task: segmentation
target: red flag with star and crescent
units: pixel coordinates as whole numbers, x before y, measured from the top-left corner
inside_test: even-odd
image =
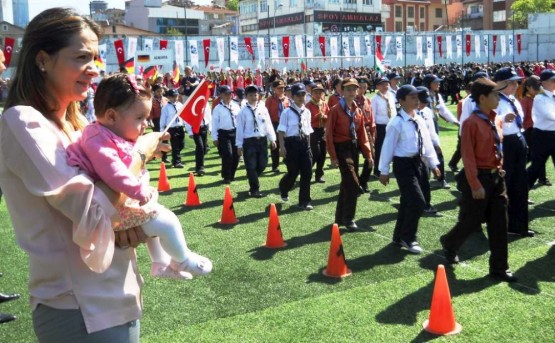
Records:
[[[251,56],[252,57],[252,61],[254,61],[255,57],[254,52],[252,45],[251,37],[244,37],[244,40],[246,48],[248,52]]]
[[[209,39],[204,39],[203,42],[203,47],[205,63],[205,68],[206,68],[209,62],[210,50],[211,40]]]
[[[4,65],[7,67],[5,68],[9,67],[13,51],[15,40],[14,38],[6,37],[5,36],[4,47],[4,54],[5,60]]]
[[[325,36],[319,36],[319,44],[321,51],[322,55],[324,58],[325,61],[326,59],[326,45]]]
[[[209,83],[205,78],[196,88],[191,95],[186,101],[179,114],[179,117],[192,126],[193,133],[197,134],[198,133],[204,117],[204,112],[210,96],[209,91]]]
[[[118,61],[118,63],[120,66],[124,64],[125,60],[125,55],[124,51],[123,42],[121,39],[117,39],[119,40],[114,41],[114,44]]]
[[[290,38],[289,36],[283,36],[282,39],[282,46],[285,59],[286,64],[288,61],[289,56]]]
[[[168,42],[168,40],[160,40],[160,50],[167,50]]]

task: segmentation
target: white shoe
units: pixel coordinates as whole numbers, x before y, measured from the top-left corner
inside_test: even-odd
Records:
[[[193,279],[193,275],[191,273],[172,269],[170,266],[161,263],[153,262],[151,268],[151,276],[157,278],[168,279],[185,280],[189,280]]]
[[[193,275],[204,275],[209,274],[212,270],[213,266],[211,261],[207,258],[197,254],[191,251],[188,255],[186,260],[180,263],[175,261],[171,261],[170,267],[173,269],[178,270],[189,273]]]
[[[422,253],[423,250],[422,249],[417,241],[415,241],[408,243],[402,240],[400,242],[401,246],[405,248],[410,252],[414,254],[418,254]]]

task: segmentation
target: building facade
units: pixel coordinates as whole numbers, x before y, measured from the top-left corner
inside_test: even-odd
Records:
[[[381,0],[267,0],[245,0],[239,2],[240,18],[240,34],[307,34],[364,32],[381,30],[383,26],[381,15]]]
[[[126,2],[125,17],[125,23],[131,26],[161,34],[178,33],[190,35],[232,34],[237,33],[238,13],[227,9],[215,3],[211,6],[203,6],[195,5],[188,1],[179,2],[175,1],[166,3],[159,0],[132,0]]]

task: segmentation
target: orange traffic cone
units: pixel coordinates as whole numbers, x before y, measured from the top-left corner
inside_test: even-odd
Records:
[[[352,274],[351,270],[347,268],[342,242],[339,230],[337,224],[333,224],[332,228],[332,232],[330,248],[327,267],[323,272],[326,277],[341,278],[348,276]]]
[[[277,212],[276,206],[272,203],[270,206],[269,220],[268,227],[266,242],[265,247],[270,248],[281,248],[287,245],[284,241],[282,235],[279,218]]]
[[[423,323],[424,330],[433,334],[440,335],[452,335],[460,333],[462,330],[462,326],[456,322],[452,306],[450,293],[444,266],[442,265],[438,265],[434,287],[430,312],[429,319]]]
[[[229,186],[226,186],[225,194],[222,212],[221,218],[219,222],[221,224],[234,224],[238,222],[235,213],[233,204],[233,200],[230,188]]]
[[[171,189],[168,178],[166,172],[166,170],[164,162],[161,162],[159,177],[158,184],[158,191],[161,192],[169,191]]]
[[[193,173],[190,173],[189,178],[188,191],[186,201],[184,204],[186,206],[199,206],[201,203],[197,191],[197,186],[194,177]]]

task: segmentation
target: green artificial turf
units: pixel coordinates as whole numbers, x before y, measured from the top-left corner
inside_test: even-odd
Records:
[[[185,169],[167,169],[172,191],[161,193],[160,202],[178,214],[191,249],[213,259],[214,271],[210,275],[183,282],[154,279],[149,275],[150,263],[145,246],[138,249],[140,267],[146,282],[144,288],[144,315],[141,321],[142,342],[425,342],[437,337],[422,331],[422,324],[428,317],[437,265],[445,263],[438,238],[455,224],[458,215],[457,200],[459,194],[454,188],[452,172],[446,174],[452,190],[433,189],[432,202],[441,212],[442,217],[424,217],[419,224],[419,241],[425,252],[418,256],[409,254],[390,243],[400,196],[394,178],[386,188],[375,179],[369,184],[373,195],[359,197],[356,219],[362,231],[351,233],[341,230],[345,256],[353,275],[341,280],[325,278],[321,272],[326,265],[340,177],[337,170],[326,168],[325,184],[311,184],[314,211],[307,212],[297,209],[298,187],[289,193],[289,203],[281,203],[277,186],[281,175],[274,175],[268,168],[261,180],[261,190],[266,196],[260,199],[247,198],[248,185],[243,163],[239,168],[235,182],[230,186],[234,197],[234,206],[239,223],[235,225],[219,225],[225,188],[219,177],[219,157],[213,147],[206,158],[207,175],[195,178],[202,206],[190,208],[183,206],[187,193],[188,173],[194,170],[194,144],[189,138],[184,154]],[[454,268],[446,268],[456,319],[464,328],[459,335],[436,340],[459,342],[555,342],[553,315],[555,308],[555,249],[548,244],[555,241],[553,187],[537,187],[529,194],[536,204],[530,207],[531,228],[540,232],[536,237],[523,239],[510,238],[509,264],[520,280],[515,284],[498,283],[487,277],[489,255],[485,234],[474,234],[460,251],[462,263]],[[4,202],[0,206],[0,270],[5,274],[0,280],[1,292],[21,292],[23,299],[0,305],[0,312],[15,313],[20,319],[0,326],[0,342],[34,342],[28,305],[26,256],[16,245]],[[280,218],[281,229],[288,247],[273,250],[264,248],[268,222],[268,206],[275,202]],[[450,159],[456,143],[456,127],[442,122],[441,139],[446,162]],[[157,185],[160,160],[148,163],[153,185]],[[552,165],[548,164],[548,175],[555,179]]]

